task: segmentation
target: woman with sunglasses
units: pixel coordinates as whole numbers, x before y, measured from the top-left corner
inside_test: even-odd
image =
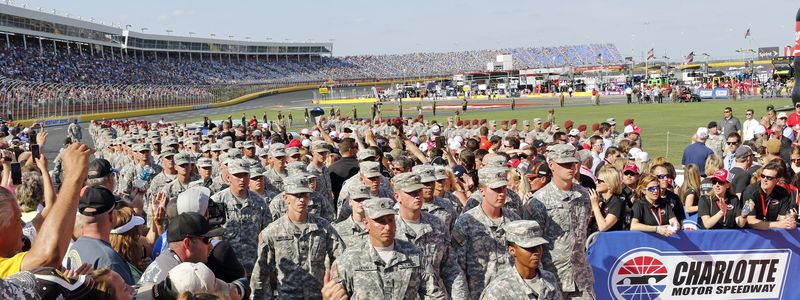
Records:
[[[698,206],[698,213],[704,229],[736,229],[743,228],[747,222],[747,216],[752,209],[752,204],[747,204],[742,207],[740,200],[732,191],[728,179],[728,171],[724,169],[718,169],[710,179],[713,184],[712,192],[708,194],[701,196]]]
[[[676,232],[680,227],[679,223],[672,210],[669,206],[668,200],[660,197],[662,190],[657,175],[649,174],[640,179],[636,192],[637,199],[633,203],[633,212],[630,230],[634,231],[653,232],[660,234],[666,237],[670,236]]]
[[[621,189],[621,182],[618,170],[610,166],[604,166],[599,171],[596,185],[596,189],[590,189],[589,194],[592,206],[592,213],[594,218],[589,230],[593,232],[598,231],[618,231],[626,229],[626,205],[619,196]]]

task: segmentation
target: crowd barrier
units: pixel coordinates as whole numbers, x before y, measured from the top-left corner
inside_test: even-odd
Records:
[[[800,230],[776,230],[764,231],[745,229],[741,230],[705,230],[681,231],[670,237],[663,237],[657,234],[631,231],[599,233],[588,250],[595,281],[594,289],[598,299],[800,299],[800,289],[791,288],[786,280],[800,276]]]

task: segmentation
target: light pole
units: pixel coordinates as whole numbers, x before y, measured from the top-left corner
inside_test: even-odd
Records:
[[[700,55],[704,56],[704,81],[708,74],[708,59],[710,56],[710,55],[706,53],[703,53]]]
[[[168,36],[171,35],[171,34],[173,31],[174,30],[167,29],[166,32]]]
[[[192,37],[195,33],[196,32],[188,32],[189,37]]]
[[[143,27],[140,29],[143,34],[144,32],[145,31],[149,29],[145,27],[144,27]]]

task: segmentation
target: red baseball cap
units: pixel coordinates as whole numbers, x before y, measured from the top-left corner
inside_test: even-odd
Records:
[[[566,120],[564,123],[564,127],[566,128],[570,128],[573,127],[574,123],[574,122],[570,120]]]
[[[728,183],[728,178],[729,172],[725,169],[720,169],[716,171],[715,171],[712,177],[711,178],[712,182],[717,181],[721,182]]]
[[[623,171],[623,175],[624,174],[629,171],[634,173],[638,175],[639,173],[639,171],[637,165],[633,164],[628,164],[624,167]]]

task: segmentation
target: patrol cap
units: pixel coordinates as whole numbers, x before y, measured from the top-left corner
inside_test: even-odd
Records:
[[[192,156],[190,154],[183,152],[179,153],[174,156],[175,165],[192,164],[194,164],[194,160]]]
[[[360,149],[357,153],[357,158],[360,162],[361,161],[371,158],[377,158],[377,154],[375,150],[370,148],[366,148],[364,149]]]
[[[285,149],[286,155],[287,156],[292,157],[296,155],[300,155],[300,149],[297,147],[289,147]]]
[[[204,157],[198,159],[196,164],[198,168],[213,167],[213,162],[210,158],[206,158]]]
[[[252,141],[246,141],[242,142],[242,148],[255,148],[255,143]]]
[[[199,148],[199,149],[201,153],[209,152],[210,151],[210,147],[208,145],[204,145]]]
[[[259,178],[257,177],[263,176],[266,171],[266,170],[261,164],[257,163],[251,163],[249,167],[250,177],[252,179]]]
[[[201,186],[193,186],[178,194],[176,202],[177,212],[179,214],[186,212],[194,212],[200,214],[205,214],[207,210],[211,194],[211,190],[209,188]]]
[[[242,158],[242,153],[240,149],[236,148],[232,148],[227,151],[227,153],[229,158]]]
[[[237,174],[248,173],[249,175],[249,163],[242,159],[229,159],[226,164],[228,168],[229,173],[233,175]]]
[[[393,215],[396,213],[393,209],[394,204],[392,200],[388,198],[370,198],[362,202],[362,206],[365,212],[366,216],[370,219],[377,219],[386,215]]]
[[[175,156],[177,153],[174,149],[170,148],[168,148],[164,150],[159,154],[159,159],[161,159],[165,158],[169,156]]]
[[[400,190],[407,193],[416,191],[421,189],[425,186],[421,182],[421,177],[417,171],[409,172],[398,174],[391,179],[395,187]]]
[[[158,137],[152,137],[148,139],[148,141],[149,143],[154,145],[157,144],[162,144],[161,141],[162,140]]]
[[[329,145],[324,141],[319,140],[317,141],[313,141],[311,145],[311,151],[314,152],[319,153],[330,152]]]
[[[508,184],[507,177],[508,168],[490,167],[485,167],[478,170],[479,179],[479,183],[483,184],[490,188],[497,188],[509,185]]]
[[[236,148],[240,148],[244,147],[242,145],[242,141],[235,141],[234,143],[234,147]]]
[[[210,151],[221,151],[221,145],[218,143],[213,143],[208,146]]]
[[[270,157],[285,157],[286,155],[286,148],[284,144],[280,143],[274,143],[269,146],[269,153]]]
[[[506,241],[517,245],[524,248],[530,248],[549,243],[543,237],[542,230],[538,222],[530,220],[518,220],[510,222],[503,227]]]
[[[535,118],[534,117],[533,122],[538,124],[542,123],[542,122],[541,118]]]
[[[269,156],[269,149],[267,148],[258,148],[256,151],[257,156],[261,157],[265,157]]]
[[[178,145],[179,143],[179,142],[177,138],[178,137],[170,136],[166,138],[165,138],[163,142],[163,144],[169,146],[174,145]]]
[[[552,145],[547,148],[547,157],[549,160],[559,164],[564,163],[579,163],[578,159],[575,157],[576,151],[575,147],[570,144],[555,144],[557,145]]]
[[[377,162],[370,161],[367,161],[359,163],[359,169],[360,167],[359,173],[363,176],[367,178],[371,178],[379,176],[381,176],[379,163]]]
[[[484,157],[483,162],[484,166],[489,167],[506,167],[507,160],[505,156],[496,154],[494,155],[488,155]]]
[[[349,198],[353,200],[361,200],[371,198],[370,189],[368,186],[361,184],[357,184],[359,185],[354,185],[350,187],[349,194]]]
[[[435,172],[434,167],[430,165],[417,165],[413,167],[412,168],[412,172],[419,175],[421,184],[422,183],[426,183],[436,181]]]
[[[524,126],[528,126],[530,125],[530,121],[526,120],[523,120],[523,124]]]
[[[307,171],[305,163],[304,163],[300,161],[295,161],[286,165],[286,169],[287,173],[289,176],[297,174],[298,175],[303,175],[307,177],[307,178],[311,177],[315,177],[317,176],[312,174]]]
[[[285,178],[283,184],[284,192],[287,194],[295,194],[310,193],[314,191],[309,188],[308,177],[300,174],[295,175],[291,175]]]
[[[231,142],[227,140],[224,140],[219,143],[221,152],[222,151],[226,151],[232,148],[232,142]]]
[[[134,143],[132,147],[133,151],[135,152],[150,151],[150,144],[146,143]]]
[[[436,165],[438,166],[434,166],[434,172],[436,180],[442,180],[447,179],[447,176],[446,169],[444,166],[440,166]]]

